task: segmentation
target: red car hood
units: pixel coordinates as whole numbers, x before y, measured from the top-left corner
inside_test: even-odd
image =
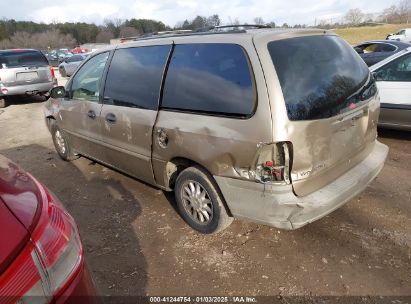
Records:
[[[0,273],[4,270],[24,246],[30,237],[30,233],[36,224],[40,215],[41,205],[41,195],[37,186],[32,177],[16,165],[6,158],[0,155]]]

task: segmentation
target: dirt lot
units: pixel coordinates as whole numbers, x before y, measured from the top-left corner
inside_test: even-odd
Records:
[[[77,221],[85,244],[87,260],[102,295],[303,295],[307,296],[324,295],[411,295],[411,133],[380,131],[380,140],[391,147],[389,157],[381,174],[362,195],[354,199],[342,208],[323,219],[296,231],[289,232],[236,220],[225,232],[214,236],[203,236],[192,231],[175,212],[173,196],[83,158],[70,162],[63,162],[55,152],[50,135],[45,126],[42,113],[43,101],[32,99],[17,99],[5,109],[0,109],[0,153],[10,158],[37,177],[59,197]]]

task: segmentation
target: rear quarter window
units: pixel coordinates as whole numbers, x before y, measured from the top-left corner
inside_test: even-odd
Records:
[[[162,103],[162,108],[216,115],[246,117],[251,116],[254,110],[256,101],[254,83],[247,55],[241,46],[234,44],[214,44],[192,44],[176,45],[170,62],[166,78]]]
[[[388,44],[380,44],[378,48],[378,51],[381,52],[392,52],[396,51],[397,48],[395,46]]]
[[[293,38],[275,41],[268,43],[268,49],[280,82],[288,114],[289,120],[308,120],[328,118],[353,109],[365,102],[376,93],[376,88],[366,65],[356,53],[353,48],[340,38],[336,36],[319,35]]]

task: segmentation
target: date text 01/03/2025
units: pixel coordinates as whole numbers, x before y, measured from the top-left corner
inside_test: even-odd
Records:
[[[212,296],[198,296],[194,297],[180,296],[169,296],[155,297],[156,296],[148,298],[150,303],[253,303],[257,302],[256,297],[240,296],[234,296],[230,297],[220,296],[216,297]]]

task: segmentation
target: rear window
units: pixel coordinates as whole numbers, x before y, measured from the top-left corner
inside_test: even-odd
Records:
[[[241,46],[233,44],[186,44],[182,45],[176,45],[170,62],[166,78],[162,103],[162,108],[216,115],[248,117],[253,113],[255,106],[255,95],[254,84],[248,59],[245,52]]]
[[[289,120],[311,120],[331,117],[353,109],[363,104],[376,93],[375,84],[365,63],[358,57],[353,48],[340,38],[336,36],[308,36],[275,41],[268,43],[268,49],[279,79],[286,105]]]
[[[0,53],[0,68],[9,68],[25,66],[44,66],[49,64],[45,56],[41,52],[35,51],[12,51],[8,52]]]

